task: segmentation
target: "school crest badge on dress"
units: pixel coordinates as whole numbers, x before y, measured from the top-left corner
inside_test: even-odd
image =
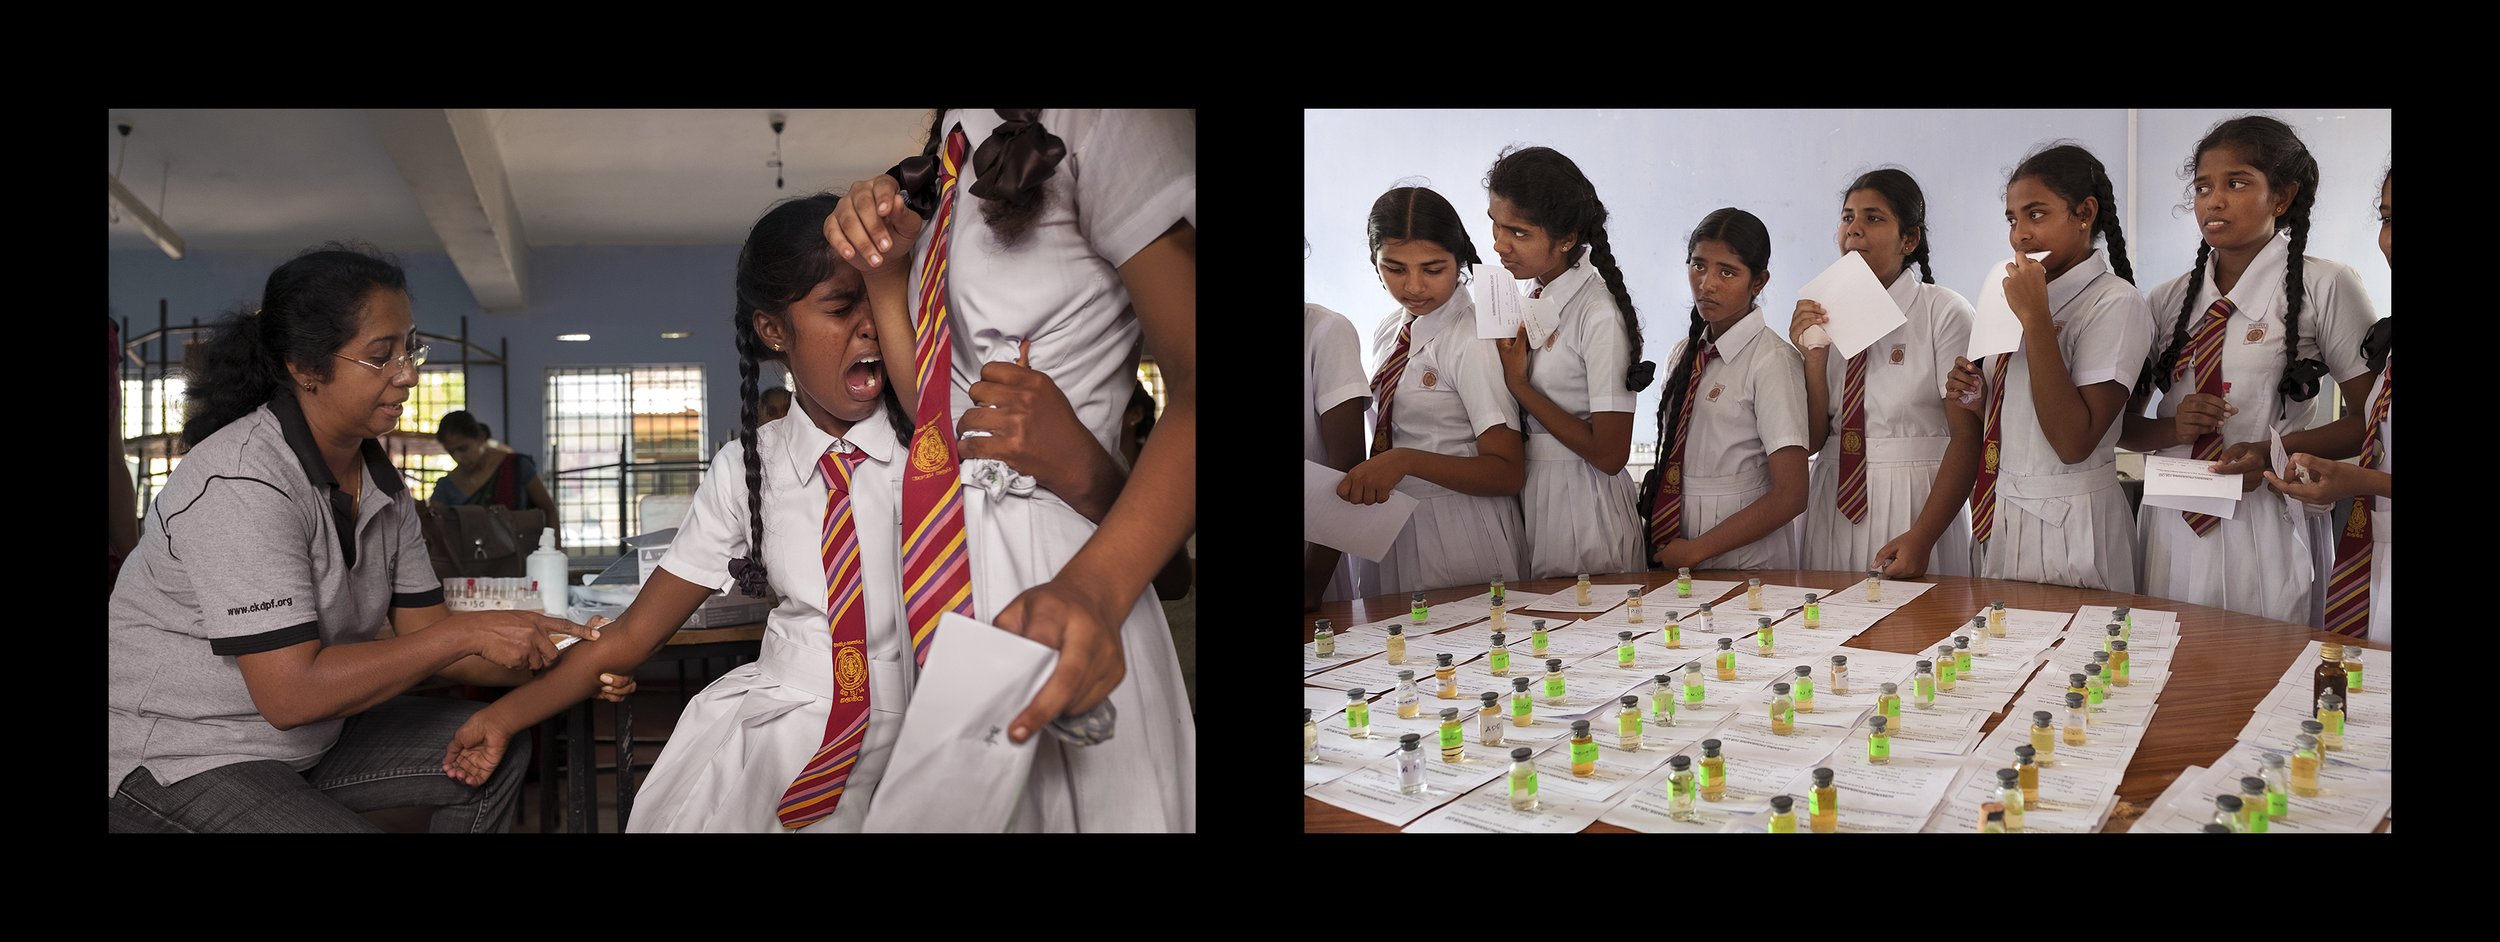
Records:
[[[1714,384],[1707,394],[1707,399],[1714,402],[1719,399],[1724,389],[1724,384]]]
[[[1896,365],[1903,364],[1905,360],[1905,344],[1893,344],[1890,350],[1889,357],[1889,362]]]

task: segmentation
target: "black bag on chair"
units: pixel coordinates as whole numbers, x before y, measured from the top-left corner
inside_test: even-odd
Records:
[[[526,556],[535,550],[547,522],[543,510],[514,511],[501,506],[444,506],[426,505],[421,508],[421,522],[432,562],[439,578],[472,577],[520,577],[526,574]]]

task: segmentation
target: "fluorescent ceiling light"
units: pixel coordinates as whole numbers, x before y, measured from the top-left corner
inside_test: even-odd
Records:
[[[586,333],[569,333],[567,334],[560,334],[555,338],[560,341],[573,342],[585,342],[591,340],[591,335]]]
[[[178,260],[184,257],[184,240],[150,210],[114,176],[108,173],[110,197],[170,258]]]
[[[690,333],[683,331],[671,331],[667,332],[662,332],[659,336],[663,339],[676,340],[689,338]]]

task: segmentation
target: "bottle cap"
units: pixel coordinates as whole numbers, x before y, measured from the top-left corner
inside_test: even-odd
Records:
[[[1771,629],[1772,619],[1766,616],[1758,618],[1760,628],[1766,630]]]
[[[2030,764],[2036,762],[2036,751],[2032,746],[2025,744],[2016,747],[2014,751],[2017,756],[2017,765]]]
[[[1762,584],[1760,579],[1749,577],[1747,581],[1749,587],[1758,587]]]
[[[1491,637],[1491,643],[1495,645],[1501,645],[1506,644],[1506,635],[1502,632],[1494,632]]]
[[[1916,666],[1917,670],[1930,673],[1933,669],[1933,661],[1922,659],[1916,662]]]
[[[1571,724],[1571,730],[1574,736],[1584,736],[1588,734],[1590,726],[1590,722],[1584,719],[1582,720],[1574,720]]]
[[[1788,696],[1792,689],[1790,685],[1784,682],[1779,682],[1772,685],[1773,692],[1777,696]]]
[[[1991,604],[1991,608],[2000,610],[2004,608],[2004,603],[2000,600],[1993,600]]]
[[[2236,813],[2243,806],[2239,797],[2234,795],[2221,795],[2216,797],[2217,810]]]
[[[2115,636],[2123,632],[2123,626],[2118,624],[2112,624],[2105,627],[2106,633]]]
[[[1819,600],[1819,593],[1809,593],[1805,594],[1805,601],[1810,604],[1815,603]]]
[[[1532,628],[1537,631],[1545,631],[1545,619],[1532,619]]]
[[[2279,770],[2285,766],[2285,758],[2280,754],[2267,753],[2260,757],[2261,764],[2265,767]]]
[[[1305,717],[1306,723],[1309,723],[1312,719],[1313,710],[1309,708],[1305,708]]]
[[[2304,733],[2295,737],[2296,746],[2302,749],[2314,750],[2318,748],[2319,741],[2317,736]]]
[[[2053,714],[2047,711],[2035,711],[2032,715],[2034,725],[2040,727],[2047,727],[2051,725],[2053,720]]]
[[[2232,833],[2232,829],[2227,826],[2217,823],[2209,823],[2202,826],[2202,833]]]
[[[1546,663],[1549,671],[1554,672],[1559,672],[1562,668],[1562,661],[1557,658],[1549,658]]]
[[[1577,574],[1577,578],[1581,581],[1586,581],[1590,578],[1588,573],[1583,572]]]
[[[1640,594],[1640,588],[1637,586],[1627,588],[1627,598],[1637,598]]]
[[[1530,679],[1526,677],[1515,677],[1511,680],[1515,691],[1526,691],[1530,684]]]
[[[1331,630],[1332,622],[1328,619],[1316,619],[1314,627],[1316,631],[1327,631]]]
[[[2082,707],[2084,700],[2084,694],[2067,693],[2065,697],[2069,709],[2078,709]]]
[[[2117,618],[2122,619],[2126,618],[2131,611],[2131,607],[2127,606],[2116,606],[2113,611],[2113,618]]]
[[[1618,640],[1627,643],[1631,640],[1633,633],[1628,630],[1618,632]]]
[[[1879,714],[1870,717],[1871,729],[1876,732],[1883,732],[1887,730],[1889,718]]]
[[[2315,736],[2323,732],[2323,725],[2320,721],[2312,720],[2306,720],[2301,722],[2301,727],[2304,733]]]
[[[1669,759],[1669,764],[1674,771],[1685,771],[1689,769],[1691,762],[1691,757],[1684,755],[1677,755]]]
[[[1969,645],[1970,637],[1966,635],[1958,635],[1954,637],[1954,646],[1957,648],[1967,648]]]
[[[2088,679],[2102,674],[2102,664],[2098,663],[2085,665],[2085,671]]]
[[[2005,768],[1999,770],[1995,773],[2000,782],[2010,785],[2018,781],[2020,772],[2013,768]]]
[[[1812,773],[1812,779],[1815,786],[1819,788],[1831,786],[1833,782],[1834,770],[1828,767],[1814,769]]]
[[[1495,707],[1499,698],[1499,693],[1495,691],[1486,691],[1481,694],[1480,698],[1485,707],[1489,709]]]
[[[1899,684],[1888,682],[1880,685],[1880,693],[1886,696],[1897,696]]]
[[[2005,813],[2001,806],[1988,811],[1987,818],[1990,822],[2002,823]]]
[[[1869,578],[1880,578],[1880,569],[1869,568],[1868,572]]]
[[[1717,739],[1704,739],[1701,744],[1705,756],[1714,756],[1719,755],[1722,747],[1721,741]]]
[[[1443,708],[1440,712],[1441,719],[1445,722],[1455,722],[1458,717],[1458,709],[1454,707]]]
[[[1360,700],[1366,698],[1366,691],[1361,688],[1352,688],[1347,691],[1349,700]]]
[[[1620,704],[1627,708],[1636,708],[1638,703],[1638,698],[1634,695],[1625,695],[1620,698]]]
[[[2121,651],[2127,651],[2129,642],[2124,640],[2112,641],[2112,650]]]
[[[1661,685],[1665,685],[1671,683],[1671,675],[1667,674],[1658,674],[1653,677],[1654,682]]]
[[[1800,677],[1811,678],[1811,667],[1806,665],[1800,665],[1794,668],[1795,675]]]
[[[1421,736],[1415,733],[1409,733],[1399,736],[1402,749],[1412,751],[1418,749]]]
[[[1527,747],[1519,747],[1513,749],[1510,754],[1513,760],[1523,762],[1529,760],[1533,755],[1533,750]]]
[[[2342,657],[2343,647],[2340,643],[2327,643],[2322,646],[2321,653],[2322,659],[2340,661]]]
[[[1397,672],[1399,681],[1404,682],[1410,682],[1414,680],[1415,675],[1413,669],[1402,669]]]
[[[1844,655],[1835,655],[1831,657],[1831,663],[1835,666],[1845,666],[1848,658]]]
[[[2111,651],[2092,651],[2093,660],[2096,665],[2103,664],[2111,660]]]
[[[2320,699],[2323,709],[2342,709],[2344,702],[2343,698],[2330,691],[2322,695]]]
[[[1793,797],[1785,795],[1772,796],[1769,802],[1771,809],[1774,813],[1789,813],[1793,806]]]
[[[1691,571],[1689,567],[1679,567],[1679,577],[1689,577]]]
[[[1414,602],[1421,603],[1424,599],[1424,593],[1421,591],[1415,591],[1412,596]]]
[[[1712,612],[1714,605],[1710,602],[1702,602],[1699,606],[1698,610],[1706,615]]]
[[[1974,629],[1983,628],[1986,620],[1985,616],[1975,616],[1972,620],[1972,626]]]
[[[1953,655],[1953,646],[1948,643],[1939,645],[1938,650],[1939,659],[1950,659]]]
[[[1450,666],[1452,663],[1452,655],[1449,653],[1436,653],[1436,667],[1441,666]]]
[[[1733,638],[1722,637],[1716,640],[1718,647],[1722,650],[1732,650]]]
[[[2263,778],[2255,776],[2243,776],[2239,781],[2244,792],[2261,793],[2265,788]]]
[[[2080,687],[2086,685],[2087,679],[2085,674],[2079,672],[2070,674],[2070,687]]]

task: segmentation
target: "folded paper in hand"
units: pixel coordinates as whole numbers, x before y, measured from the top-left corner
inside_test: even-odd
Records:
[[[1009,726],[1039,692],[1057,665],[1058,652],[1018,635],[950,612],[943,615],[926,664],[912,693],[901,732],[862,827],[867,831],[921,831],[998,832],[1006,829],[1025,788],[1040,737],[1017,745],[1008,735]]]

